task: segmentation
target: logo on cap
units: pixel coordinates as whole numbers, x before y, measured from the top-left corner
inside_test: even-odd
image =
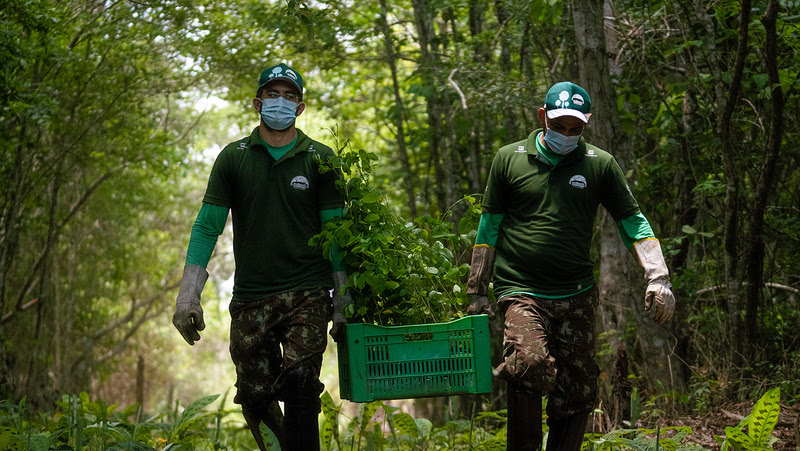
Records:
[[[272,72],[269,76],[270,79],[277,77],[284,73],[283,68],[279,66],[274,68],[273,68]],[[296,73],[292,70],[288,68],[285,72],[285,75],[291,78],[296,81],[297,81],[298,78]]]
[[[570,105],[568,101],[569,97],[569,92],[565,90],[559,93],[558,101],[557,99],[555,103],[556,107],[566,108]]]

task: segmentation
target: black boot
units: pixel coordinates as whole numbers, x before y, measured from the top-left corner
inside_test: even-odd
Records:
[[[308,400],[305,402],[296,402],[284,401],[284,408],[285,412],[284,421],[284,429],[286,436],[286,446],[285,450],[292,451],[320,451],[319,428],[318,417],[321,410],[320,402],[317,398]]]
[[[580,451],[589,417],[589,412],[583,412],[558,420],[548,419],[549,432],[547,443],[547,451]]]
[[[507,410],[508,414],[507,433],[507,451],[540,451],[542,443],[542,399],[540,395],[517,389],[508,383],[507,394]]]
[[[285,449],[285,441],[283,427],[283,415],[277,402],[273,401],[256,406],[243,407],[243,415],[254,438],[261,451],[267,451],[272,449],[276,449],[275,445],[280,446],[280,449]],[[274,443],[269,439],[265,441],[261,433],[260,427],[261,423],[271,430],[275,437],[278,443]]]
[[[324,387],[315,374],[304,368],[297,368],[288,371],[283,375],[284,379],[282,388],[284,407],[284,429],[286,440],[286,451],[320,451],[318,415],[321,411],[321,402],[319,396]]]

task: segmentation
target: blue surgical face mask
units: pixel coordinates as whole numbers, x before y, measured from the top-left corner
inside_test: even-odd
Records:
[[[289,128],[296,119],[296,114],[297,104],[282,97],[274,99],[263,99],[262,102],[261,116],[266,124],[266,125],[275,130],[280,131]]]
[[[544,140],[550,150],[559,155],[565,155],[569,153],[577,147],[581,135],[567,136],[554,131],[548,127],[544,136]]]

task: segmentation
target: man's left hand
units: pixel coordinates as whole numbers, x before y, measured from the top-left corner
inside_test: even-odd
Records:
[[[634,255],[639,263],[644,268],[647,285],[645,297],[645,311],[652,311],[654,321],[659,324],[669,321],[672,317],[675,309],[675,298],[671,290],[671,285],[669,281],[669,272],[658,240],[654,238],[647,238],[634,243],[632,249]]]
[[[675,308],[675,299],[671,289],[671,284],[663,279],[660,278],[649,282],[646,292],[645,301],[645,311],[652,311],[654,321],[659,324],[669,321],[673,316]]]
[[[342,342],[346,337],[345,332],[347,320],[344,314],[345,307],[353,304],[353,299],[347,290],[342,294],[340,294],[341,288],[347,283],[347,274],[343,271],[335,271],[332,276],[334,282],[333,305],[333,322],[330,334],[337,343]]]
[[[331,337],[338,343],[345,339],[345,326],[348,322],[344,315],[344,306],[352,304],[352,298],[348,291],[344,295],[340,296],[336,293],[333,299],[334,311],[332,319],[333,321],[332,327],[330,333]]]

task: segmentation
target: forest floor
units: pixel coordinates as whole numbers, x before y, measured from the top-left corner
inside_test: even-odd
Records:
[[[658,421],[662,427],[673,426],[689,426],[693,429],[692,441],[709,450],[720,450],[720,444],[713,436],[724,436],[726,427],[736,426],[743,418],[749,414],[753,406],[752,402],[748,403],[728,404],[717,408],[704,415],[697,415],[674,418],[663,418]],[[778,440],[771,449],[779,451],[800,451],[800,406],[788,407],[782,404],[778,422],[773,432],[773,436],[777,436]],[[655,427],[653,424],[646,427]]]

